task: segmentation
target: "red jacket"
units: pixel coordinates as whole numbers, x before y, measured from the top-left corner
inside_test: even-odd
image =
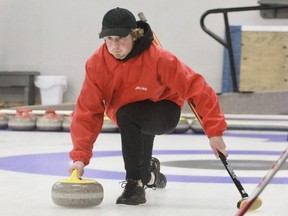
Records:
[[[116,113],[119,108],[124,105],[130,103],[149,99],[156,102],[164,99],[173,101],[182,108],[185,100],[192,102],[195,105],[197,113],[201,116],[205,131],[208,137],[217,136],[221,136],[226,128],[226,123],[222,112],[219,107],[217,95],[205,81],[201,75],[195,72],[182,62],[174,55],[158,46],[153,43],[149,48],[139,55],[125,62],[117,60],[110,54],[104,44],[89,58],[86,64],[86,74],[82,89],[76,104],[75,114],[71,126],[70,131],[74,147],[70,154],[73,161],[81,160],[87,165],[92,155],[93,145],[102,128],[104,112],[116,124]]]

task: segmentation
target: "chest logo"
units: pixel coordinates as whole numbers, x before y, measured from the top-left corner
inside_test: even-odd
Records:
[[[137,90],[141,91],[145,91],[149,90],[145,87],[141,86],[136,86],[135,89],[135,91],[139,91]]]

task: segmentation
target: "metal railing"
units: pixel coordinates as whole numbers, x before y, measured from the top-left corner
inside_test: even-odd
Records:
[[[230,8],[212,9],[205,12],[201,17],[200,21],[201,27],[204,31],[218,42],[224,46],[228,51],[229,60],[230,66],[230,71],[232,86],[233,92],[239,92],[239,89],[236,74],[236,68],[234,58],[232,42],[230,29],[229,24],[229,22],[228,13],[235,12],[247,11],[262,10],[274,10],[288,8],[288,5],[259,5],[261,6],[242,7]],[[204,23],[206,17],[211,14],[218,14],[220,13],[224,14],[223,15],[225,27],[225,32],[226,40],[222,38],[207,28]]]

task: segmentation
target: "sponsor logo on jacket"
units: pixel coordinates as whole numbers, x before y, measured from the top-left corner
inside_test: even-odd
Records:
[[[136,86],[135,89],[135,91],[139,91],[137,90],[142,91],[147,91],[148,90],[147,87],[140,86]]]

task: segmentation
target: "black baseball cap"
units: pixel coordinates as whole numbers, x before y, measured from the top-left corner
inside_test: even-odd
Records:
[[[106,36],[113,36],[126,37],[133,28],[137,28],[137,25],[136,20],[134,16],[129,10],[122,8],[117,7],[117,8],[109,10],[104,16],[103,18],[102,25],[102,30],[99,35],[99,38],[102,38]]]

